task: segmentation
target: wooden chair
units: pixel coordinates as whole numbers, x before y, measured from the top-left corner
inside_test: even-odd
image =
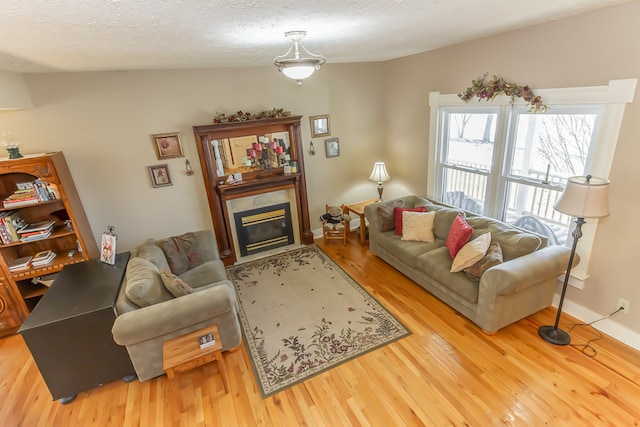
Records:
[[[321,216],[324,241],[335,239],[335,241],[339,239],[343,241],[343,245],[346,245],[347,239],[347,234],[350,229],[350,216],[343,214],[344,205],[337,206],[325,204],[325,215]]]

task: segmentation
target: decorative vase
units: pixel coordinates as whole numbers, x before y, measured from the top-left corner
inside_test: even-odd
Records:
[[[9,154],[9,159],[11,159],[22,158],[23,156],[19,151],[19,147],[8,147],[7,150]]]

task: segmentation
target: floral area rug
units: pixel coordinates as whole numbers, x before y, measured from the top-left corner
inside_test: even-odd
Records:
[[[404,337],[412,333],[330,258],[316,246],[308,246],[303,248],[227,268],[228,273],[234,284],[241,305],[239,315],[245,341],[261,393],[264,398],[338,365]]]

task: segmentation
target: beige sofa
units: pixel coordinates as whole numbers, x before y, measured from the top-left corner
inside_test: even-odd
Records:
[[[196,254],[202,263],[181,273],[177,276],[194,289],[192,293],[177,297],[171,294],[164,285],[160,274],[160,270],[171,270],[165,254],[159,245],[163,241],[149,240],[132,251],[116,306],[117,315],[112,330],[115,342],[126,347],[140,381],[144,381],[163,374],[162,363],[162,344],[165,340],[188,333],[212,324],[217,324],[224,351],[240,346],[242,335],[237,317],[238,305],[233,285],[227,278],[224,266],[220,259],[214,233],[208,230],[194,232]]]
[[[487,333],[491,333],[549,306],[555,290],[558,276],[566,270],[571,249],[563,246],[547,246],[547,238],[508,225],[497,220],[447,206],[431,200],[412,195],[370,205],[365,208],[365,215],[369,223],[370,250],[375,254],[479,326]],[[485,271],[478,281],[470,280],[464,272],[450,272],[452,260],[445,243],[451,224],[459,212],[474,229],[471,240],[489,230],[493,242],[501,243],[504,262]],[[430,211],[436,211],[434,230],[435,240],[432,244],[420,241],[404,241],[392,231],[381,231],[380,206],[396,203],[408,208],[424,206]]]

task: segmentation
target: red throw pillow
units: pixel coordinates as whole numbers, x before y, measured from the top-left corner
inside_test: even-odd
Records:
[[[403,235],[403,228],[402,213],[403,211],[418,212],[427,212],[426,207],[422,206],[423,207],[411,208],[404,208],[396,207],[394,208],[395,222],[395,235]]]
[[[451,258],[454,259],[458,252],[468,241],[473,231],[473,229],[464,219],[459,213],[452,223],[451,227],[447,236],[446,245],[449,250]]]

